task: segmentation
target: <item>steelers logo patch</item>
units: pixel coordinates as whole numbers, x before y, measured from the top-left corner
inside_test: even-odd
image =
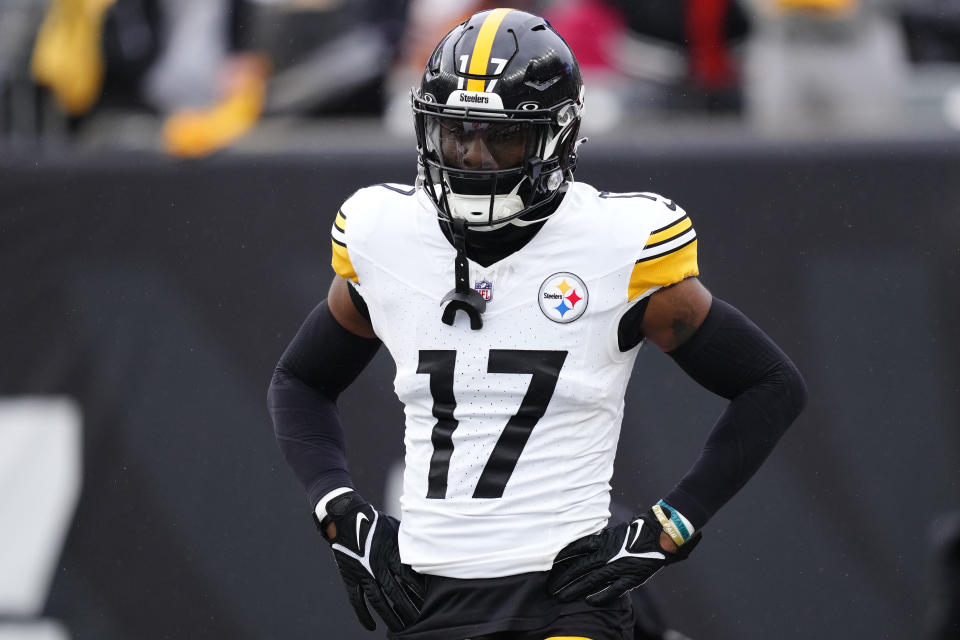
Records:
[[[570,323],[582,316],[587,307],[588,299],[588,293],[585,283],[577,276],[568,272],[559,272],[548,277],[540,287],[538,299],[541,310],[550,320],[559,323]]]

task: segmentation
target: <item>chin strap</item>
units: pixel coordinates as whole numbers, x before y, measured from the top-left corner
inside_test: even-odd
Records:
[[[454,246],[456,250],[455,271],[455,288],[446,294],[441,302],[443,309],[442,320],[445,324],[453,326],[458,311],[463,311],[469,318],[472,331],[482,329],[482,316],[486,307],[486,301],[469,283],[469,267],[466,254],[466,220],[456,218],[451,221],[451,230]]]

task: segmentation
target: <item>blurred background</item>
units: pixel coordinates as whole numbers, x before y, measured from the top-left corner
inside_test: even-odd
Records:
[[[471,13],[497,4],[457,0],[0,0],[0,140],[5,150],[138,150],[195,158],[228,148],[230,152],[312,151],[340,140],[375,139],[376,145],[411,144],[409,92],[438,38]],[[584,132],[598,139],[620,139],[625,133],[672,138],[682,131],[696,139],[737,136],[952,136],[960,127],[960,4],[955,0],[557,0],[518,2],[515,6],[543,14],[568,39],[583,67],[591,104]]]
[[[408,94],[438,38],[464,18],[495,3],[435,0],[0,0],[0,640],[203,638],[383,638],[357,624],[328,551],[313,529],[303,494],[274,443],[264,396],[273,365],[300,323],[330,285],[329,227],[340,203],[359,187],[384,181],[413,183],[416,157]],[[703,281],[716,294],[741,308],[782,345],[807,376],[811,404],[757,476],[709,525],[693,559],[658,575],[648,594],[667,626],[693,639],[960,638],[960,0],[558,0],[510,4],[544,15],[573,46],[587,87],[578,179],[611,191],[657,191],[681,203],[697,223]],[[631,381],[614,482],[614,500],[627,514],[665,494],[696,456],[724,402],[692,384],[664,355],[645,347]],[[392,388],[393,365],[383,352],[341,400],[354,476],[366,497],[388,506],[395,504],[403,415]]]

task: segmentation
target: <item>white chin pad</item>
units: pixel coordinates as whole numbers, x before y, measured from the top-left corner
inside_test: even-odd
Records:
[[[486,223],[490,221],[490,195],[470,195],[448,194],[448,199],[453,217],[463,219],[469,222],[475,222]],[[489,227],[473,227],[477,230],[490,230],[503,226],[495,223],[523,210],[524,204],[520,196],[512,194],[494,196],[494,200],[492,220],[494,224]]]

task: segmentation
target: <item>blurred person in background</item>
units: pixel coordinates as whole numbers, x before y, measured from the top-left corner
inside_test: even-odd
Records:
[[[807,133],[817,131],[883,133],[901,124],[907,70],[906,51],[897,16],[898,0],[749,0],[757,18],[757,30],[749,45],[745,68],[745,89],[749,120],[760,132]]]
[[[263,115],[309,118],[332,115],[377,115],[383,112],[385,77],[395,62],[396,48],[406,21],[406,1],[383,3],[373,0],[51,0],[34,49],[33,66],[36,82],[49,87],[65,115],[96,130],[97,122],[91,115],[105,116],[99,128],[105,136],[116,135],[115,119],[125,112],[154,113],[164,121],[162,145],[175,155],[203,156],[229,145],[250,131]]]
[[[612,130],[624,121],[641,117],[660,119],[680,116],[737,113],[741,107],[738,46],[749,34],[750,20],[736,0],[573,0],[555,3],[544,15],[562,32],[571,34],[571,46],[577,55],[585,54],[584,72],[591,88],[591,119],[599,117],[600,130]]]
[[[387,74],[394,64],[398,42],[406,21],[406,1],[385,3],[368,0],[233,0],[230,24],[232,53],[221,68],[223,78],[221,102],[205,110],[189,110],[175,114],[165,126],[167,149],[179,155],[204,155],[227,144],[250,128],[263,112],[272,117],[377,116],[383,112],[385,99],[383,88]],[[192,58],[177,48],[170,49],[188,67]],[[194,28],[195,20],[185,19],[181,21],[187,31]],[[200,11],[188,2],[191,12]]]
[[[311,312],[275,367],[267,398],[279,447],[306,491],[316,526],[330,547],[359,622],[372,631],[376,625],[371,606],[396,640],[511,639],[634,640],[635,614],[628,593],[694,550],[705,524],[755,473],[806,403],[806,384],[789,358],[741,312],[712,295],[699,281],[697,234],[689,217],[674,201],[652,193],[605,193],[573,180],[585,94],[576,58],[559,34],[543,19],[511,8],[478,12],[443,38],[429,58],[412,99],[419,160],[416,185],[382,184],[358,190],[339,209],[330,233],[335,277],[327,298]],[[611,523],[611,481],[626,387],[640,345],[647,339],[669,354],[693,380],[730,401],[708,437],[699,458],[662,501]],[[358,493],[349,471],[337,399],[374,357],[383,341],[396,364],[395,391],[405,406],[405,455],[400,522],[375,508]]]
[[[38,33],[32,60],[32,71],[37,83],[49,87],[59,107],[68,115],[79,116],[90,110],[100,97],[104,73],[104,63],[102,47],[103,27],[106,14],[116,0],[52,0]]]
[[[50,125],[57,122],[56,118],[48,118],[43,100],[43,93],[37,90],[31,70],[31,59],[33,42],[43,20],[45,7],[43,0],[0,0],[0,146],[35,142],[40,134],[51,135]]]

